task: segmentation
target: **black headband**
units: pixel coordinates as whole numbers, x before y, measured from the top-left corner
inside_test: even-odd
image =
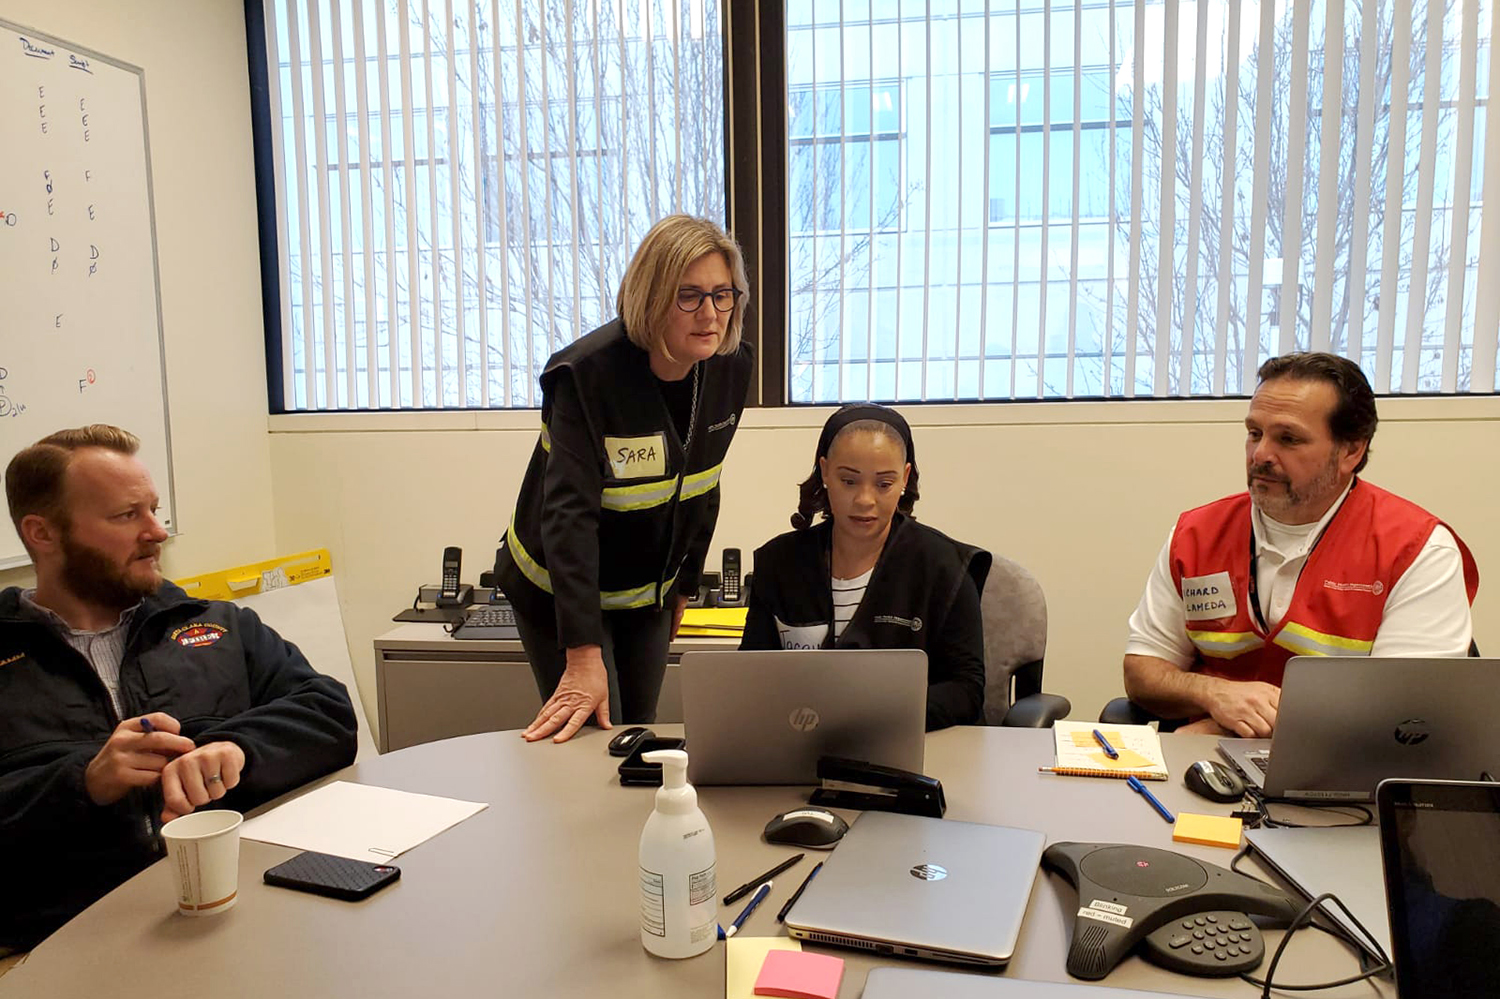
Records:
[[[870,403],[845,405],[832,415],[825,424],[819,439],[817,453],[818,458],[826,457],[834,439],[840,431],[852,423],[868,420],[884,423],[897,431],[905,445],[906,461],[915,469],[914,443],[909,426],[902,415],[892,408]]]

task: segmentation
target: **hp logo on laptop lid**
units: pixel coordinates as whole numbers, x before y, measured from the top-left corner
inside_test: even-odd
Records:
[[[923,863],[912,867],[909,873],[917,879],[928,881],[937,881],[948,877],[948,871],[944,867],[934,864]]]
[[[1415,746],[1425,741],[1430,734],[1425,720],[1420,718],[1412,718],[1399,723],[1394,732],[1394,737],[1397,742],[1406,746]]]
[[[787,718],[792,729],[799,732],[809,732],[817,728],[821,720],[817,711],[809,707],[800,707],[792,710]]]

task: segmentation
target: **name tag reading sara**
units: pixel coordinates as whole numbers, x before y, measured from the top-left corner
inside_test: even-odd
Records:
[[[1203,576],[1182,578],[1182,597],[1187,620],[1214,620],[1234,617],[1237,613],[1237,604],[1229,573],[1225,571]]]
[[[615,479],[663,478],[666,474],[665,434],[657,433],[643,436],[627,437],[604,436],[605,451]]]

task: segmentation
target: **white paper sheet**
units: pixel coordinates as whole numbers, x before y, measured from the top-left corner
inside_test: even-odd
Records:
[[[242,838],[382,864],[483,810],[488,805],[337,780],[244,822],[241,831]]]

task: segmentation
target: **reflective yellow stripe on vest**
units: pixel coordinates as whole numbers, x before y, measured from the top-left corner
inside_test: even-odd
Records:
[[[534,560],[524,548],[517,537],[514,515],[506,535],[505,542],[517,566],[525,577],[536,586],[549,594],[553,593],[549,571]]]
[[[606,487],[602,490],[601,505],[603,509],[618,511],[637,511],[662,505],[670,501],[676,493],[680,477],[674,477],[635,485]]]
[[[550,430],[544,422],[541,427],[540,439],[540,443],[544,451],[550,454],[551,447]]]
[[[1294,622],[1287,622],[1275,639],[1275,643],[1298,654],[1307,655],[1368,655],[1374,645],[1373,640],[1366,641],[1318,632]]]
[[[1188,630],[1188,636],[1202,654],[1217,658],[1232,658],[1262,646],[1264,642],[1253,632],[1240,633],[1226,632],[1196,631]]]
[[[516,536],[514,518],[505,540],[517,566],[528,580],[548,594],[553,594],[549,572],[532,558]],[[600,609],[611,610],[629,609],[650,606],[656,603],[656,584],[652,583],[626,590],[600,591]],[[675,573],[662,587],[662,593],[670,592],[675,586],[676,578]]]
[[[684,479],[682,499],[686,500],[707,493],[718,485],[722,469],[722,463],[711,468],[690,474]]]

